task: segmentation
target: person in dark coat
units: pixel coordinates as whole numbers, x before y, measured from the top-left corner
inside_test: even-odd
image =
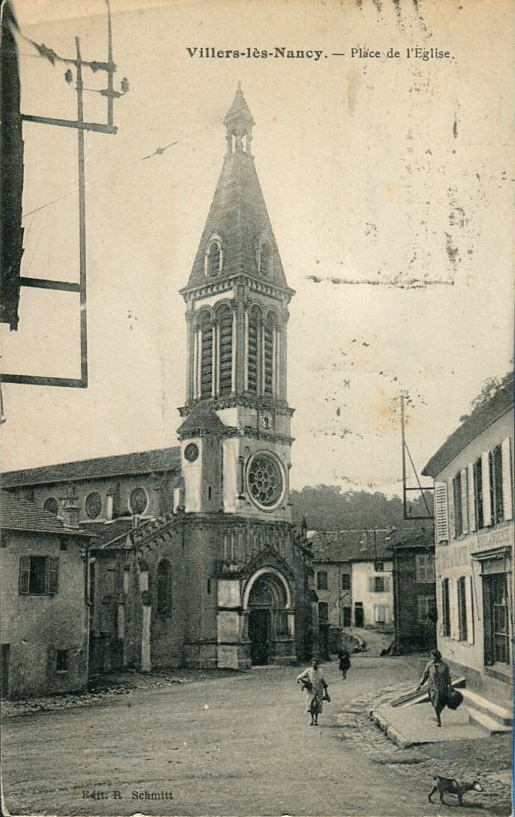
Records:
[[[446,705],[448,697],[448,693],[451,686],[451,676],[449,666],[442,659],[441,653],[437,650],[431,650],[431,659],[426,666],[422,677],[417,689],[420,689],[427,681],[428,683],[430,700],[436,714],[437,726],[441,728],[441,713]]]
[[[342,673],[343,680],[345,680],[347,676],[347,672],[351,667],[351,663],[349,651],[345,646],[338,652],[339,658],[339,668]]]

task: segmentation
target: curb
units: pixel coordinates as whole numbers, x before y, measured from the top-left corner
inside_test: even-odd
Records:
[[[413,745],[413,742],[408,740],[405,735],[393,726],[376,710],[373,709],[369,711],[369,717],[385,734],[392,741],[401,749],[405,749]]]

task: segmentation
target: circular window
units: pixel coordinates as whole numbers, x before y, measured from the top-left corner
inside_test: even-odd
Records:
[[[145,489],[142,487],[137,487],[132,491],[130,495],[129,502],[130,509],[133,514],[142,514],[146,510],[148,503],[148,498]]]
[[[85,501],[85,508],[86,514],[88,518],[93,519],[97,518],[100,514],[102,509],[102,500],[100,494],[97,492],[91,492],[87,497]]]
[[[58,503],[56,499],[50,496],[45,502],[43,508],[48,512],[57,517],[58,511]]]
[[[198,457],[199,451],[198,446],[194,443],[189,443],[186,447],[184,451],[184,455],[186,459],[190,462],[194,462]]]
[[[252,459],[249,465],[247,479],[249,492],[252,499],[256,504],[264,508],[270,508],[276,505],[280,501],[283,491],[283,486],[284,482],[280,467],[275,458],[268,454],[257,454]]]

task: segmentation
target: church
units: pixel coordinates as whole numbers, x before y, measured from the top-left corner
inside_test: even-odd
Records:
[[[293,411],[287,400],[287,333],[290,301],[294,293],[288,286],[251,151],[254,121],[240,87],[224,120],[227,147],[221,172],[189,278],[181,292],[186,305],[187,337],[187,375],[185,404],[179,409],[178,446],[4,473],[3,489],[18,493],[70,525],[94,534],[84,556],[89,566],[86,599],[89,615],[89,675],[130,666],[145,671],[160,667],[245,668],[258,664],[289,664],[315,650],[317,626],[311,549],[292,524],[289,485],[292,440],[290,427]]]

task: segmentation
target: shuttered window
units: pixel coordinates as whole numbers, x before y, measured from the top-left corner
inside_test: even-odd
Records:
[[[451,631],[450,606],[449,579],[445,579],[442,583],[442,634],[446,637],[450,637]]]
[[[501,445],[499,445],[490,453],[490,482],[491,504],[493,515],[493,523],[496,524],[504,520],[504,505],[503,482],[503,474],[502,451]]]
[[[259,354],[258,350],[260,323],[260,311],[253,307],[249,316],[248,333],[248,390],[256,394],[258,390],[258,376]]]
[[[220,353],[219,357],[220,375],[220,394],[225,395],[230,394],[232,390],[233,339],[233,319],[231,309],[227,306],[223,306],[219,312]]]
[[[468,487],[468,469],[462,469],[461,474],[461,507],[462,529],[462,534],[467,534],[469,529],[468,522],[469,518],[468,501],[469,494]]]
[[[463,532],[462,503],[462,497],[461,472],[458,473],[453,480],[453,494],[454,516],[454,533],[456,537],[461,536]]]
[[[275,327],[273,318],[269,317],[264,328],[264,392],[267,394],[273,394],[273,374],[274,340]]]
[[[483,504],[483,487],[482,464],[481,459],[477,459],[473,466],[474,496],[475,516],[475,528],[478,530],[484,527]]]
[[[513,478],[512,467],[511,438],[506,438],[502,444],[502,468],[504,519],[510,521],[513,517]]]
[[[59,587],[59,557],[35,556],[22,556],[20,560],[19,583],[19,593],[23,595],[54,595],[58,593]]]
[[[474,467],[471,463],[467,468],[468,486],[468,508],[469,516],[468,514],[470,531],[473,532],[476,530],[476,516],[475,499],[474,476]]]
[[[482,485],[483,517],[483,528],[492,525],[492,509],[491,482],[490,453],[487,451],[481,455]]]
[[[438,544],[448,543],[449,537],[448,511],[447,504],[447,483],[435,483],[435,512],[436,534],[436,539]]]
[[[203,320],[201,326],[201,363],[200,386],[201,397],[211,397],[213,390],[213,327],[208,315]]]
[[[467,641],[467,602],[466,581],[466,577],[459,577],[457,584],[458,619],[459,640]]]

